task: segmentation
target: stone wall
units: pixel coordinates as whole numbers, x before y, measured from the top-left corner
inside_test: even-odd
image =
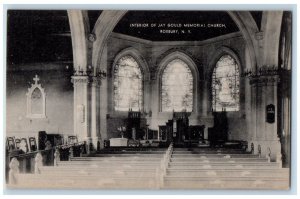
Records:
[[[48,133],[56,133],[68,135],[73,134],[73,86],[71,82],[71,77],[73,70],[70,63],[36,63],[31,64],[12,66],[8,66],[6,81],[6,135],[11,136],[20,137],[37,136],[39,131],[45,131]],[[39,76],[40,80],[39,82],[45,90],[46,96],[46,118],[37,119],[27,118],[27,98],[26,94],[34,81],[33,79],[35,75]]]
[[[232,50],[238,58],[242,69],[246,67],[245,54],[245,43],[240,33],[236,33],[198,42],[183,41],[169,42],[153,42],[119,34],[112,33],[109,39],[103,55],[105,61],[100,65],[107,69],[108,77],[102,81],[100,88],[100,128],[101,138],[104,139],[118,136],[114,130],[118,124],[123,124],[128,113],[118,113],[113,111],[112,80],[112,66],[116,56],[123,50],[129,48],[133,48],[137,50],[149,68],[150,74],[150,81],[146,81],[147,87],[147,91],[145,94],[145,111],[148,115],[151,111],[151,116],[147,115],[147,121],[150,129],[158,130],[158,125],[164,125],[168,120],[172,118],[172,113],[164,113],[159,111],[159,92],[158,79],[156,78],[160,63],[168,54],[178,51],[183,53],[190,57],[195,64],[199,72],[198,77],[198,94],[195,99],[197,105],[194,112],[190,118],[190,125],[206,125],[206,129],[213,125],[213,119],[211,115],[210,78],[214,65],[214,61],[216,54],[220,53],[220,49],[225,48]],[[73,119],[73,86],[71,82],[71,78],[73,71],[71,63],[66,69],[67,64],[61,63],[37,63],[32,64],[13,66],[8,66],[7,79],[7,96],[6,103],[7,135],[19,137],[26,136],[36,136],[38,131],[44,130],[48,133],[74,134]],[[46,119],[30,119],[26,117],[26,94],[27,90],[33,82],[33,77],[37,74],[40,78],[40,82],[45,90],[46,96]],[[241,77],[241,109],[239,112],[228,114],[229,120],[229,130],[231,139],[247,139],[246,121],[246,117],[245,107],[247,107],[244,94],[245,88],[245,80]]]
[[[160,111],[159,106],[160,102],[159,95],[159,84],[157,76],[159,69],[160,62],[169,54],[173,52],[180,52],[185,54],[193,60],[199,72],[198,77],[198,94],[195,99],[197,105],[194,109],[189,121],[193,125],[205,125],[210,128],[213,124],[213,119],[211,113],[211,94],[210,89],[211,85],[210,80],[213,68],[216,61],[216,56],[222,53],[223,48],[228,49],[234,53],[240,63],[240,73],[246,68],[245,53],[245,42],[240,33],[235,33],[203,41],[186,41],[164,42],[154,42],[140,39],[120,34],[112,33],[107,44],[107,70],[109,74],[108,78],[105,80],[108,84],[108,94],[107,98],[108,106],[108,113],[113,116],[116,121],[118,117],[121,122],[127,114],[114,112],[113,105],[113,96],[112,94],[113,88],[111,83],[112,79],[112,69],[115,58],[122,50],[129,48],[133,48],[137,50],[141,58],[146,61],[149,68],[151,80],[147,83],[149,87],[150,101],[146,113],[151,110],[152,116],[148,118],[149,129],[158,130],[158,125],[164,125],[168,120],[172,118],[172,113],[164,113]],[[236,113],[232,113],[228,114],[230,139],[247,139],[246,120],[245,105],[245,79],[241,77],[240,82],[241,85],[240,90],[240,111]]]

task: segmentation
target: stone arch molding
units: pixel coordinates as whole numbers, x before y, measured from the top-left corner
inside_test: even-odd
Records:
[[[110,69],[111,79],[112,77],[112,82],[114,82],[114,69],[116,65],[120,58],[121,58],[128,55],[133,57],[138,64],[141,70],[143,78],[142,81],[143,88],[142,101],[142,111],[144,111],[148,109],[149,108],[144,106],[149,103],[148,94],[146,93],[150,91],[150,87],[149,83],[150,79],[150,72],[149,67],[146,61],[143,57],[138,50],[132,47],[128,47],[120,51],[115,57],[112,65]],[[114,101],[114,95],[112,94],[112,101]],[[113,86],[111,92],[112,93],[113,93]]]
[[[199,80],[199,72],[197,66],[191,57],[190,57],[186,54],[182,52],[178,51],[175,51],[168,54],[162,59],[158,65],[158,69],[156,73],[156,79],[160,79],[164,70],[168,63],[175,59],[180,59],[186,63],[189,67],[191,70],[193,74],[193,78],[196,80]]]
[[[120,58],[121,58],[127,55],[131,56],[136,60],[140,67],[143,75],[144,81],[149,81],[150,79],[150,71],[148,65],[146,61],[139,52],[138,50],[132,47],[130,47],[122,50],[115,56],[112,67],[111,68],[111,73],[113,77],[114,69],[115,65],[116,65]]]
[[[189,56],[184,53],[179,51],[174,51],[176,52],[172,52],[164,57],[160,62],[158,65],[158,69],[156,73],[155,77],[158,83],[158,87],[157,91],[160,93],[156,96],[159,96],[159,107],[160,112],[162,110],[161,103],[161,81],[163,73],[167,65],[172,61],[176,59],[179,59],[186,63],[190,69],[192,73],[193,79],[193,86],[194,84],[193,91],[193,113],[197,113],[199,89],[199,72],[197,66],[193,60]]]
[[[215,70],[217,62],[219,61],[222,56],[227,55],[231,56],[234,59],[238,66],[239,74],[239,81],[241,85],[241,75],[243,71],[243,67],[242,67],[240,59],[238,55],[238,54],[228,47],[224,46],[222,46],[215,51],[209,63],[209,69],[206,75],[208,80],[209,80],[208,83],[209,87],[208,92],[210,101],[212,102],[212,92],[213,88],[212,87],[212,81],[213,71]],[[240,101],[241,97],[240,94],[242,93],[239,93],[239,110],[241,110],[240,105]]]
[[[32,79],[36,82],[33,85],[32,83],[30,88],[28,88],[28,92],[26,93],[27,99],[27,118],[34,119],[41,119],[46,118],[46,94],[44,90],[44,88],[42,88],[41,84],[38,83],[39,79],[38,75],[34,75],[36,76]],[[32,106],[33,106],[31,98],[33,93],[35,89],[39,89],[40,93],[41,91],[42,103],[42,113],[32,113]]]
[[[208,63],[209,64],[209,68],[206,72],[205,77],[208,81],[208,91],[207,89],[208,100],[212,102],[212,78],[213,72],[219,59],[224,55],[230,55],[236,62],[238,66],[239,72],[240,90],[241,88],[241,86],[244,85],[241,74],[243,73],[244,69],[243,64],[242,66],[241,60],[237,52],[236,52],[232,49],[226,46],[221,46],[223,47],[218,48],[213,54]],[[244,108],[241,105],[241,99],[243,99],[243,98],[240,91],[239,96],[239,101],[240,105],[239,109],[240,113]],[[211,110],[212,106],[212,104],[211,102],[207,110]]]
[[[229,47],[223,46],[219,48],[213,53],[213,55],[209,62],[209,70],[207,71],[206,78],[209,80],[211,80],[211,76],[215,67],[215,66],[218,61],[222,56],[227,54],[233,57],[237,63],[239,67],[240,74],[244,73],[243,72],[243,67],[240,60],[241,60],[237,53]]]

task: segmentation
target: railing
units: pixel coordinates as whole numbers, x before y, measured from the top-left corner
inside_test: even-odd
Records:
[[[68,161],[71,157],[75,157],[82,156],[86,151],[85,147],[86,147],[85,143],[73,143],[75,144],[60,145],[47,150],[43,150],[25,153],[26,154],[7,154],[6,165],[6,180],[14,182],[14,178],[15,174],[20,173],[39,173],[39,166],[57,166],[58,161]]]

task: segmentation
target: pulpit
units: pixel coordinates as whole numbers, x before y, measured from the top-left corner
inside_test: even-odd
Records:
[[[127,129],[126,133],[126,137],[130,139],[142,139],[144,135],[144,133],[142,129],[143,124],[141,116],[141,112],[133,111],[130,109],[128,113],[128,116],[126,129]]]
[[[221,111],[223,112],[215,112],[213,113],[214,119],[214,125],[212,128],[208,128],[208,138],[212,146],[214,146],[222,144],[228,140],[228,126],[227,115],[225,111]]]

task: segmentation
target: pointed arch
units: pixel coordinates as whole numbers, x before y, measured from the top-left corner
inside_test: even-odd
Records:
[[[180,68],[188,67],[188,69],[184,71],[188,72],[189,70],[192,77],[192,83],[193,85],[191,95],[192,93],[192,107],[189,107],[190,112],[194,112],[196,113],[199,111],[197,110],[199,87],[199,72],[197,66],[193,60],[187,55],[184,53],[179,51],[175,51],[167,55],[161,61],[158,66],[158,69],[156,75],[156,79],[158,83],[159,88],[157,89],[159,93],[158,95],[159,97],[159,110],[163,112],[162,102],[163,98],[162,93],[162,89],[163,77],[165,69],[171,65],[168,65],[174,61],[180,60],[178,61],[183,63],[181,64],[184,66]],[[191,99],[187,99],[188,101]],[[188,73],[187,76],[189,76]]]
[[[231,49],[225,46],[223,46],[217,50],[212,58],[209,63],[209,70],[207,74],[209,82],[209,90],[211,105],[211,109],[215,111],[220,111],[224,110],[229,111],[241,111],[240,102],[241,97],[240,94],[240,83],[242,84],[240,79],[240,75],[243,71],[243,68],[241,64],[240,59],[236,53]],[[221,61],[227,61],[229,64],[222,64]],[[223,69],[216,69],[220,66],[225,70],[219,71]],[[219,98],[220,92],[223,92],[221,98]],[[226,86],[230,87],[225,89]]]
[[[40,118],[38,119],[46,118],[46,94],[44,90],[44,88],[42,88],[41,84],[37,83],[37,82],[39,79],[37,75],[34,77],[35,83],[30,85],[32,86],[29,89],[28,87],[28,92],[26,93],[27,101],[27,117],[31,119],[35,119]],[[33,100],[37,98],[40,102],[41,103],[40,106],[42,106],[38,108],[42,109],[37,112],[32,110],[35,108],[33,107],[35,104]]]
[[[150,78],[150,74],[148,66],[144,59],[137,50],[132,47],[130,47],[123,50],[117,54],[114,60],[111,70],[112,78],[113,83],[114,81],[113,91],[114,111],[128,111],[130,107],[134,111],[143,111],[144,109],[146,90],[148,90],[148,82]],[[120,72],[126,72],[125,76],[120,77]],[[118,105],[123,103],[122,107]],[[125,65],[120,67],[123,63]],[[121,81],[127,81],[127,83],[123,82]]]

